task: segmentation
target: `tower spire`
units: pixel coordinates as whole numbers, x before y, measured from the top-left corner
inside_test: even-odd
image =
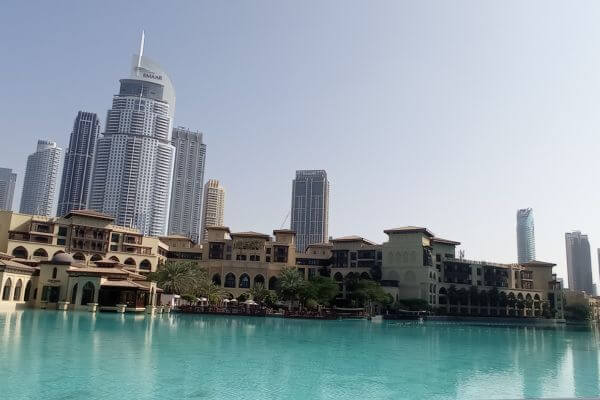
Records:
[[[141,68],[141,63],[143,54],[144,44],[145,34],[143,29],[142,31],[140,45],[140,46],[138,54],[138,60],[137,67],[140,68]]]

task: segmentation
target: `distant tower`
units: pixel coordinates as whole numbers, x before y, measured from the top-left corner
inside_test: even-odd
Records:
[[[296,232],[296,243],[297,251],[304,252],[309,244],[326,242],[328,237],[329,187],[326,170],[297,170],[292,186],[291,229]]]
[[[12,169],[4,168],[0,168],[0,210],[12,210],[12,205],[17,174],[12,172]]]
[[[536,259],[535,248],[535,240],[534,223],[533,212],[531,208],[517,210],[517,229],[516,227],[517,237],[518,262],[523,263],[531,261]]]
[[[586,236],[579,231],[569,233],[565,233],[568,280],[569,289],[579,291],[584,291],[589,294],[593,293],[592,273],[590,247],[587,234]]]
[[[62,149],[58,147],[56,143],[48,140],[38,140],[36,152],[28,156],[21,200],[20,209],[20,213],[50,216],[52,211],[56,189],[56,184]]]
[[[157,236],[166,234],[175,148],[171,145],[171,129],[175,106],[175,92],[170,79],[163,68],[143,55],[144,36],[142,35],[139,54],[134,56],[129,78],[121,79],[119,93],[113,97],[112,108],[108,111],[104,135],[98,142],[93,173],[89,205],[91,209],[113,216],[116,224],[139,229],[144,235]]]
[[[200,235],[205,163],[206,146],[202,141],[202,133],[192,131],[181,127],[173,128],[172,143],[176,150],[169,218],[169,234],[180,234],[188,237],[197,243]]]
[[[57,216],[63,216],[73,210],[87,209],[88,203],[88,198],[96,144],[100,133],[100,125],[97,114],[83,111],[79,111],[74,123],[74,126],[70,136],[70,142],[65,157],[61,182],[57,212]]]
[[[224,215],[225,189],[220,184],[218,180],[211,179],[204,185],[204,194],[202,218],[202,239],[205,241],[207,232],[207,227],[216,226],[222,226],[224,223]]]

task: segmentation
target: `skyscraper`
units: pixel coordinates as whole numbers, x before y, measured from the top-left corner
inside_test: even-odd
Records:
[[[204,185],[204,193],[202,217],[202,239],[206,239],[206,228],[212,226],[222,226],[224,223],[224,214],[225,190],[218,180],[211,179]]]
[[[200,235],[206,149],[206,145],[202,143],[202,133],[192,131],[181,127],[173,128],[172,143],[176,150],[169,218],[169,234],[180,234],[188,237],[197,243]]]
[[[517,212],[517,228],[516,226],[517,238],[518,262],[523,263],[535,260],[535,237],[534,226],[533,211],[530,207],[525,209],[519,209]]]
[[[580,230],[565,234],[568,277],[568,284],[570,290],[584,291],[592,295],[593,291],[591,260],[590,247],[587,235],[581,234]]]
[[[20,213],[50,216],[52,211],[62,149],[58,147],[56,143],[48,140],[38,140],[36,152],[28,156],[20,207]]]
[[[14,191],[16,182],[16,174],[12,172],[12,169],[4,168],[0,168],[0,210],[12,210],[12,204],[14,195]]]
[[[171,143],[171,129],[175,106],[175,92],[170,79],[163,68],[143,55],[144,36],[142,35],[139,54],[134,56],[129,79],[121,79],[119,93],[113,97],[112,108],[108,111],[104,135],[98,141],[90,195],[90,208],[115,217],[115,224],[138,228],[143,234],[156,236],[166,234],[168,213],[171,190],[171,182],[175,150]]]
[[[296,172],[296,177],[293,181],[292,190],[291,225],[291,229],[296,232],[296,246],[298,251],[304,252],[309,244],[322,243],[328,241],[328,216],[329,184],[326,171],[322,170],[300,170]]]
[[[96,145],[100,132],[100,125],[97,114],[83,111],[79,111],[74,123],[73,129],[71,133],[69,145],[65,157],[61,182],[57,211],[57,216],[63,216],[73,210],[87,209],[88,205],[88,200],[92,169]]]

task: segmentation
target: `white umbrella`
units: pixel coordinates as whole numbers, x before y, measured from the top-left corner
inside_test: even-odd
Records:
[[[237,300],[235,299],[233,299],[229,301],[233,302],[237,302]]]
[[[231,301],[228,299],[223,299],[223,303],[228,303]]]
[[[199,300],[199,301],[204,302],[208,301],[208,299],[204,297],[201,297]]]

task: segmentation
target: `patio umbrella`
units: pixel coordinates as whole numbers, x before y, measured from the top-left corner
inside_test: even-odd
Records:
[[[222,299],[223,303],[228,303],[231,301],[228,299],[223,299],[223,301]]]
[[[199,301],[204,302],[208,301],[208,299],[204,297],[201,297],[199,300]]]

